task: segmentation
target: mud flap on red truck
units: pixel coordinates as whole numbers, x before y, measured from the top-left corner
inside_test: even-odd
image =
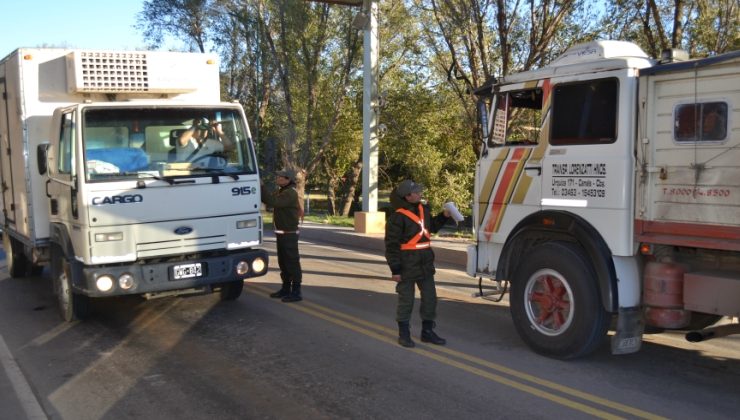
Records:
[[[641,347],[644,324],[641,307],[636,307],[624,308],[620,307],[619,309],[615,334],[611,337],[611,351],[613,355],[627,354],[637,352]]]

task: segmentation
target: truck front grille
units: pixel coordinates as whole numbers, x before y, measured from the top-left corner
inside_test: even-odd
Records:
[[[137,244],[137,257],[144,258],[158,257],[166,255],[185,254],[226,248],[226,239],[225,235],[215,235],[212,236],[189,238],[165,240],[166,241],[141,242]]]

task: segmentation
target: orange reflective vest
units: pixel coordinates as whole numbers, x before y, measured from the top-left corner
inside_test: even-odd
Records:
[[[420,229],[419,233],[413,236],[407,243],[401,244],[401,250],[416,250],[430,248],[431,244],[430,233],[426,228],[424,222],[424,210],[422,204],[419,204],[418,208],[419,214],[418,216],[409,210],[401,208],[397,209],[396,212],[403,214],[419,225]],[[425,237],[429,240],[425,242],[418,242]]]

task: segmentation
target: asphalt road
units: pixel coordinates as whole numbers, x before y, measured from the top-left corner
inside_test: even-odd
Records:
[[[274,267],[266,277],[248,281],[239,301],[220,303],[216,295],[146,301],[135,298],[96,301],[94,319],[81,323],[65,324],[60,321],[48,278],[10,279],[4,269],[0,273],[0,418],[107,419],[355,418],[435,419],[546,418],[615,418],[736,419],[740,417],[740,339],[733,337],[696,344],[685,343],[679,334],[655,334],[647,336],[641,353],[612,357],[607,343],[591,357],[566,363],[534,355],[517,337],[505,304],[470,298],[473,283],[459,270],[440,268],[437,273],[440,294],[438,333],[449,340],[446,347],[417,344],[417,349],[404,349],[397,345],[394,315],[396,295],[381,255],[301,242],[304,277],[304,302],[288,304],[267,297],[280,283]],[[418,338],[420,320],[415,312],[412,333]],[[268,237],[265,246],[274,258],[274,241]]]

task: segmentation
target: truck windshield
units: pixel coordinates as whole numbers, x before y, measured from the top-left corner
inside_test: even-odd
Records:
[[[90,108],[84,110],[82,131],[86,177],[88,181],[147,178],[154,176],[166,177],[179,176],[256,174],[256,162],[248,131],[237,108],[189,108],[185,107],[171,108],[124,108],[118,107]]]

